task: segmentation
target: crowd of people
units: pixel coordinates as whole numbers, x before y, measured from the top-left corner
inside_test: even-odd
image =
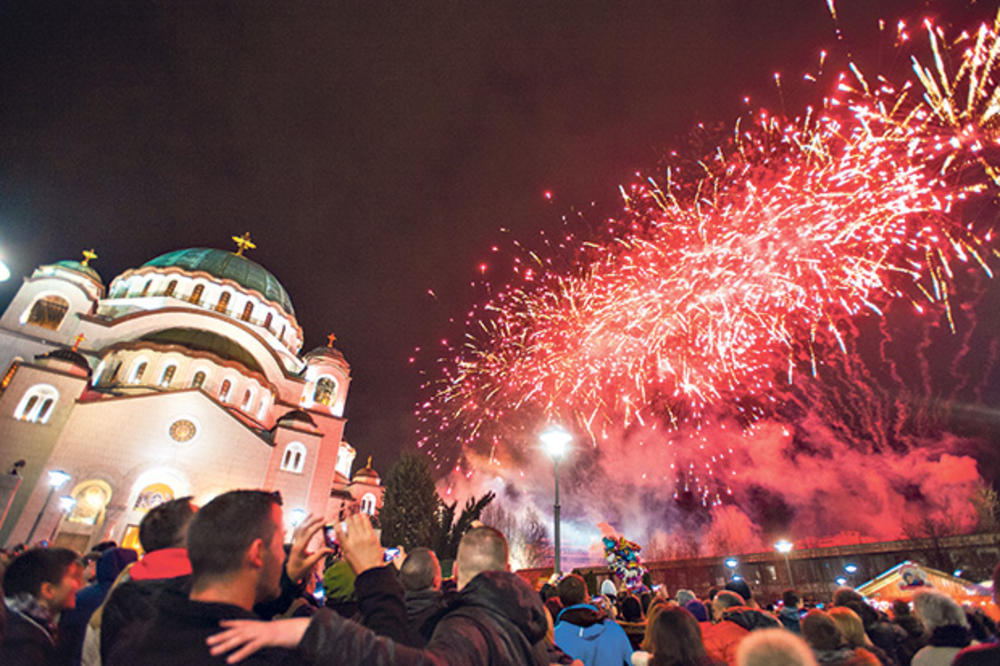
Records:
[[[501,532],[477,523],[462,537],[451,577],[445,579],[434,551],[421,547],[387,557],[367,514],[355,514],[335,526],[335,549],[319,536],[325,520],[310,516],[295,528],[287,547],[280,496],[266,491],[238,490],[224,493],[198,509],[188,497],[169,501],[149,511],[138,529],[143,556],[106,541],[84,556],[64,548],[40,546],[3,554],[3,603],[0,607],[0,664],[7,665],[258,664],[486,665],[671,666],[779,666],[856,665],[915,666],[1000,664],[997,626],[981,610],[973,611],[934,589],[918,592],[911,603],[897,600],[889,614],[876,609],[851,588],[838,589],[829,607],[808,607],[793,589],[773,604],[757,599],[745,581],[738,579],[700,599],[691,590],[620,589],[607,579],[594,591],[578,573],[556,576],[534,587],[510,571],[507,541]],[[1000,565],[993,589],[1000,593]]]

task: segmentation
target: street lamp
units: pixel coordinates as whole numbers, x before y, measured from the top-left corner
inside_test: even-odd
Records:
[[[63,518],[74,508],[76,501],[72,496],[64,495],[58,499],[58,506]],[[54,541],[60,524],[61,519],[56,521],[56,522],[49,537],[50,546]]]
[[[775,543],[776,550],[784,555],[791,588],[795,588],[791,567],[790,568],[789,554],[793,548],[793,543],[784,539]]]
[[[844,564],[844,570],[848,575],[852,575],[858,571],[858,566],[852,563]]]
[[[553,461],[554,465],[555,490],[554,499],[554,572],[558,574],[561,570],[560,514],[559,487],[559,463],[568,450],[568,446],[572,441],[572,435],[560,426],[551,426],[541,433],[539,437],[546,452]]]
[[[843,576],[842,576],[835,578],[835,582],[840,586],[846,586],[847,582],[847,578]]]
[[[33,524],[27,536],[26,543],[30,545],[33,536],[56,490],[71,478],[69,474],[61,470],[50,470],[48,473],[48,483],[50,488],[42,507]]]
[[[0,258],[0,282],[5,281],[9,279],[11,275],[10,270],[6,263]]]
[[[725,566],[731,570],[731,574],[735,570],[738,565],[738,559],[731,557],[725,560]]]

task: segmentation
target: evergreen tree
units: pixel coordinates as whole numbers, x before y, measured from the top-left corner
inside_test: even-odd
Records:
[[[420,455],[404,453],[391,468],[385,480],[385,491],[379,517],[382,527],[382,543],[389,546],[402,545],[408,550],[418,547],[433,547],[436,543],[439,507],[442,503],[438,495],[426,459]]]
[[[474,496],[469,497],[462,511],[456,521],[455,516],[457,501],[448,504],[442,501],[436,516],[436,539],[434,548],[440,561],[452,560],[456,558],[459,543],[462,537],[471,527],[474,522],[480,520],[481,514],[496,496],[491,490],[478,499]]]

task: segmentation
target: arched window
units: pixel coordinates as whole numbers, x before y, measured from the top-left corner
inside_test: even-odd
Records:
[[[131,383],[136,384],[141,383],[144,374],[148,366],[147,362],[144,360],[137,364],[132,374]]]
[[[298,442],[291,442],[286,447],[282,457],[281,470],[288,471],[294,473],[301,473],[304,465],[307,451],[304,445]]]
[[[201,299],[204,289],[204,284],[197,284],[191,294],[189,301],[194,304],[200,304]]]
[[[201,388],[205,381],[206,377],[206,373],[203,371],[199,371],[194,374],[191,386],[194,388]]]
[[[230,380],[226,378],[221,385],[219,397],[222,402],[228,402],[230,393],[231,392],[232,384]]]
[[[377,501],[375,495],[372,493],[367,493],[361,498],[360,507],[360,511],[369,515],[374,515],[376,510]]]
[[[175,290],[177,285],[177,280],[171,280],[167,285],[166,289],[163,296],[169,297],[173,296]]]
[[[317,383],[314,391],[313,402],[327,406],[331,405],[334,399],[336,384],[334,380],[328,377],[321,377]]]
[[[33,325],[52,330],[58,329],[69,308],[69,303],[63,298],[54,294],[37,299],[33,304],[27,318],[27,323]]]
[[[150,289],[154,280],[150,279],[148,280],[147,280],[140,294],[140,296],[146,296]]]
[[[253,301],[247,301],[244,308],[243,312],[241,316],[241,320],[246,321],[250,321],[252,314],[254,306]]]
[[[272,322],[273,317],[273,313],[269,311],[266,315],[264,323],[264,327],[270,330],[270,326]]]
[[[216,312],[225,313],[229,302],[230,301],[231,293],[227,291],[223,291],[215,308]]]
[[[263,419],[266,414],[267,409],[268,405],[268,397],[266,393],[262,397],[260,403],[257,416],[258,420]]]
[[[249,388],[245,392],[242,405],[242,409],[249,410],[252,401],[253,393]]]
[[[89,525],[98,525],[103,522],[106,507],[111,495],[111,490],[108,484],[99,480],[89,480],[78,485],[70,495],[76,500],[67,518],[67,522]]]
[[[28,389],[25,393],[14,412],[14,417],[19,420],[46,424],[51,415],[52,410],[59,397],[59,393],[53,386],[46,384],[38,384]]]
[[[163,372],[161,376],[160,383],[159,381],[160,386],[166,387],[170,385],[171,380],[172,380],[177,368],[177,364],[171,364],[166,367]]]

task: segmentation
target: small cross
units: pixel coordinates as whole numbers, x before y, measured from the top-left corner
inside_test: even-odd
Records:
[[[74,340],[74,344],[72,349],[75,353],[78,349],[81,343],[86,340],[85,336],[81,333],[76,336]]]
[[[256,249],[256,245],[251,241],[249,232],[245,232],[243,236],[239,237],[235,236],[231,237],[238,247],[237,256],[242,256],[245,250],[251,249]]]
[[[93,248],[82,251],[84,259],[81,266],[87,267],[90,260],[95,259],[98,257]]]
[[[328,342],[328,347],[333,347],[333,342],[337,339],[335,334],[331,332],[331,334],[327,336]]]

